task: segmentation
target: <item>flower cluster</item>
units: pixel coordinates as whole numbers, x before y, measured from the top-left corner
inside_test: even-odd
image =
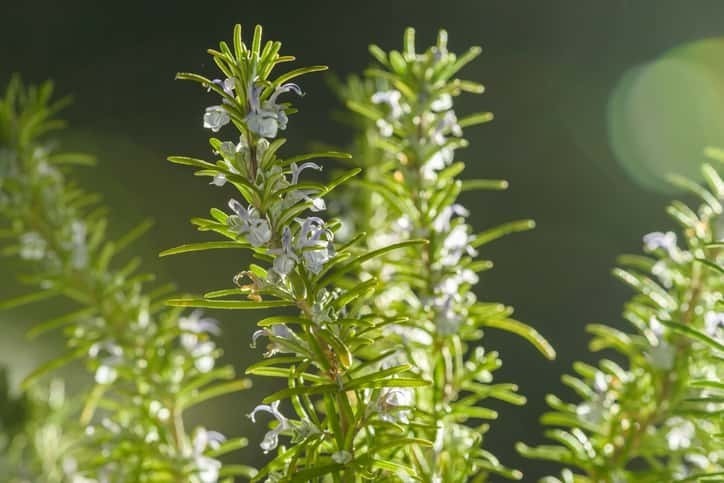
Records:
[[[16,78],[0,103],[0,139],[6,140],[5,152],[13,151],[18,162],[0,178],[4,196],[0,201],[0,217],[9,223],[7,253],[16,253],[33,272],[31,279],[38,292],[0,303],[12,307],[54,296],[63,296],[77,307],[33,328],[33,337],[55,328],[64,327],[68,353],[39,367],[23,383],[28,388],[47,371],[79,358],[93,376],[84,410],[79,416],[84,433],[74,445],[78,452],[93,448],[100,458],[75,458],[71,468],[76,482],[135,480],[140,473],[146,481],[171,480],[210,483],[218,481],[220,463],[205,453],[218,448],[216,435],[207,444],[192,438],[183,431],[183,417],[185,410],[209,398],[247,387],[248,380],[224,381],[233,377],[232,367],[215,367],[221,352],[210,338],[219,334],[219,325],[199,312],[187,313],[162,307],[170,288],[148,289],[149,276],[138,272],[139,260],[116,265],[116,255],[150,226],[146,222],[117,240],[106,240],[105,229],[109,222],[94,195],[86,193],[70,182],[60,164],[71,161],[87,163],[86,156],[72,157],[44,147],[44,141],[34,136],[34,130],[55,125],[51,115],[57,108],[50,101],[50,83],[38,88],[24,88]],[[235,473],[251,475],[249,467]]]
[[[326,210],[326,204],[319,195],[321,190],[318,186],[307,189],[300,185],[300,176],[306,168],[322,172],[322,167],[315,162],[290,163],[289,169],[264,164],[265,154],[281,129],[286,130],[288,119],[284,105],[278,103],[278,96],[288,92],[303,95],[301,88],[296,83],[285,83],[275,88],[269,97],[263,100],[264,84],[256,74],[243,81],[238,78],[214,79],[212,84],[221,88],[226,95],[224,101],[228,105],[233,102],[235,86],[242,86],[246,93],[246,108],[244,112],[243,124],[247,130],[240,135],[237,145],[230,141],[214,142],[218,147],[214,152],[221,157],[219,164],[231,174],[246,178],[258,189],[270,189],[282,195],[269,199],[270,203],[263,207],[250,203],[246,207],[235,199],[230,199],[228,205],[232,212],[227,218],[228,230],[244,238],[253,248],[268,248],[267,253],[273,257],[273,271],[269,276],[283,281],[299,262],[311,274],[318,274],[334,254],[333,233],[320,216],[296,217],[290,219],[281,215],[310,209],[313,213]],[[207,107],[203,119],[203,126],[216,133],[231,121],[223,104]],[[224,186],[229,178],[221,171],[215,174],[211,183],[217,186]]]
[[[554,352],[533,328],[508,318],[513,310],[502,305],[478,302],[472,289],[478,281],[478,272],[489,268],[489,262],[475,261],[480,246],[508,232],[532,228],[532,221],[522,220],[475,235],[466,220],[470,212],[456,200],[462,191],[470,187],[505,188],[506,182],[493,180],[460,181],[456,177],[465,167],[455,160],[456,149],[466,146],[462,128],[491,119],[487,112],[458,119],[453,101],[462,91],[482,93],[482,85],[453,78],[457,71],[479,54],[478,47],[459,57],[448,51],[446,33],[441,31],[437,44],[420,54],[415,51],[413,30],[407,29],[403,51],[386,53],[374,45],[369,49],[380,65],[369,68],[365,80],[352,79],[342,94],[351,109],[362,116],[357,161],[365,170],[365,179],[358,184],[364,189],[352,202],[366,210],[348,210],[354,224],[369,233],[369,247],[423,237],[431,243],[392,253],[375,265],[366,266],[359,278],[378,277],[385,285],[374,301],[376,307],[405,321],[387,326],[382,350],[401,344],[391,357],[408,362],[425,378],[435,383],[405,396],[405,405],[413,405],[430,415],[431,427],[417,430],[413,436],[427,439],[434,444],[420,449],[410,461],[428,481],[461,481],[494,473],[518,479],[521,473],[507,469],[480,447],[483,432],[466,425],[470,418],[495,418],[495,412],[475,405],[490,394],[491,372],[501,365],[495,353],[468,352],[466,343],[480,341],[480,327],[492,326],[524,335],[550,358]],[[502,392],[492,391],[499,399],[520,404],[524,401],[511,384]],[[400,393],[393,392],[379,403],[399,399]]]
[[[269,76],[276,65],[292,58],[278,55],[280,43],[269,41],[261,45],[261,27],[256,28],[251,45],[244,43],[237,25],[232,49],[224,42],[210,52],[226,78],[213,81],[197,74],[179,73],[178,78],[194,80],[221,97],[221,103],[206,108],[202,124],[213,132],[223,133],[234,124],[233,141],[210,139],[216,163],[188,157],[172,156],[169,161],[198,168],[197,174],[212,177],[211,184],[225,189],[232,185],[237,194],[228,201],[229,212],[213,208],[210,219],[196,218],[192,221],[202,231],[214,231],[230,241],[192,243],[168,250],[165,254],[233,247],[249,249],[265,266],[253,265],[232,277],[237,288],[217,290],[199,299],[173,299],[171,305],[234,309],[257,309],[295,306],[299,315],[286,313],[262,319],[252,337],[252,348],[263,338],[269,340],[262,360],[247,369],[247,374],[286,378],[289,386],[267,397],[248,414],[254,422],[260,413],[269,413],[276,421],[259,444],[265,452],[277,451],[276,457],[259,471],[258,477],[271,481],[284,481],[292,475],[298,480],[330,474],[337,481],[354,481],[401,472],[414,476],[415,469],[399,466],[399,448],[409,444],[402,428],[413,421],[408,388],[427,384],[409,372],[409,364],[390,365],[377,372],[379,357],[365,353],[364,349],[384,336],[383,327],[393,322],[384,315],[366,309],[368,297],[378,289],[376,278],[359,282],[353,277],[361,264],[385,254],[424,242],[413,239],[361,251],[361,235],[353,236],[340,246],[336,240],[340,221],[325,219],[325,195],[360,171],[354,168],[328,183],[307,180],[305,175],[323,170],[317,158],[348,158],[346,154],[331,152],[304,154],[285,159],[277,153],[286,140],[277,136],[288,127],[292,107],[280,101],[284,94],[302,95],[302,89],[290,80],[325,67],[298,68],[274,79]],[[280,436],[289,437],[290,451],[283,448]],[[288,400],[293,416],[283,407]]]
[[[543,416],[542,423],[557,427],[546,432],[558,445],[533,448],[520,444],[518,449],[528,457],[552,460],[567,466],[560,479],[588,481],[707,481],[707,475],[722,475],[724,454],[714,435],[724,430],[721,419],[724,340],[722,328],[724,295],[724,254],[721,249],[721,219],[724,184],[716,169],[706,164],[703,169],[707,187],[676,177],[672,178],[677,184],[700,195],[704,202],[696,212],[680,202],[673,202],[668,211],[683,228],[683,241],[673,231],[649,233],[643,237],[643,247],[648,256],[624,256],[620,262],[627,267],[614,270],[616,276],[636,290],[637,294],[625,306],[624,317],[636,328],[632,334],[602,325],[590,325],[589,330],[594,336],[590,346],[593,350],[612,349],[623,355],[627,363],[624,367],[608,359],[602,359],[596,367],[580,363],[573,366],[578,376],[564,376],[563,381],[581,397],[579,404],[567,404],[551,394],[547,400],[553,410]]]

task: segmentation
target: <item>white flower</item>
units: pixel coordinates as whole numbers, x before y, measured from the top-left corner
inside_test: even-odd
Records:
[[[228,206],[233,210],[235,214],[228,217],[227,223],[232,231],[241,234],[246,234],[246,238],[252,246],[257,247],[264,245],[271,239],[272,235],[270,223],[265,217],[261,217],[257,214],[257,210],[251,205],[247,210],[236,200],[232,199],[228,202]]]
[[[252,412],[247,416],[256,424],[255,416],[257,412],[266,412],[270,414],[276,419],[278,423],[275,428],[267,432],[260,446],[264,450],[265,454],[274,449],[278,446],[278,438],[281,433],[292,428],[289,421],[278,409],[280,401],[275,401],[270,405],[263,404],[256,406]]]
[[[194,360],[194,365],[199,372],[204,373],[209,372],[215,366],[215,353],[216,347],[214,343],[210,341],[202,341],[202,335],[207,334],[219,335],[220,331],[217,320],[202,317],[203,312],[199,310],[195,310],[188,315],[180,318],[178,323],[182,333],[180,337],[180,341],[183,348],[187,350]]]
[[[178,323],[179,327],[182,331],[188,333],[182,335],[182,343],[186,346],[192,346],[198,339],[197,334],[212,334],[217,336],[220,335],[219,323],[214,319],[206,317],[203,317],[203,312],[200,310],[193,310],[190,314],[180,317]],[[187,338],[186,343],[184,343],[183,336],[188,335],[193,337],[193,339]]]
[[[215,175],[211,182],[209,184],[215,185],[220,187],[225,185],[227,181],[227,180],[226,176],[222,173]]]
[[[279,130],[285,130],[287,125],[288,119],[283,106],[276,103],[277,97],[282,94],[291,91],[302,97],[303,93],[299,86],[293,83],[284,84],[278,87],[267,100],[261,103],[260,96],[263,90],[263,86],[251,83],[248,92],[248,96],[250,111],[246,117],[247,126],[254,133],[265,138],[275,138]]]
[[[387,104],[390,109],[390,118],[394,120],[398,119],[403,113],[405,109],[403,107],[400,102],[401,98],[401,93],[397,90],[390,90],[386,91],[379,91],[373,94],[371,98],[372,103],[377,104]]]
[[[438,293],[448,296],[454,296],[458,295],[460,286],[465,283],[473,285],[478,282],[478,277],[476,273],[469,269],[465,269],[445,277],[436,285],[435,290]]]
[[[206,373],[212,370],[215,364],[215,355],[216,347],[214,343],[210,341],[206,341],[195,344],[189,351],[190,354],[194,360],[194,365],[199,372]]]
[[[458,137],[462,136],[462,130],[458,122],[454,111],[448,110],[441,118],[433,129],[430,135],[433,142],[438,145],[444,145],[448,139],[444,136],[449,132]]]
[[[24,234],[20,238],[20,257],[26,260],[41,260],[45,256],[47,244],[44,238],[38,232],[29,232]]]
[[[434,180],[438,176],[436,172],[441,170],[452,163],[454,159],[454,152],[450,147],[445,147],[438,150],[424,163],[420,169],[421,174],[425,180]]]
[[[462,223],[457,225],[453,228],[445,239],[441,251],[440,264],[444,266],[453,266],[457,265],[461,257],[465,254],[472,256],[478,254],[469,244],[472,239],[468,233],[469,226]]]
[[[450,222],[454,215],[462,217],[466,217],[469,216],[469,211],[459,204],[453,204],[444,208],[435,219],[433,223],[433,230],[439,233],[441,233],[449,231],[451,227]]]
[[[94,379],[96,383],[101,385],[105,385],[113,383],[116,379],[118,374],[116,369],[112,366],[104,363],[97,368],[94,375]]]
[[[674,232],[669,231],[665,233],[659,232],[653,232],[648,234],[643,237],[644,246],[645,250],[651,252],[659,249],[663,250],[672,258],[676,258],[677,244],[677,238]]]
[[[719,328],[724,326],[724,312],[715,312],[711,311],[706,313],[704,323],[705,321],[705,332],[712,337],[716,337]]]
[[[431,102],[430,107],[431,111],[440,112],[445,111],[452,108],[453,104],[451,95],[446,93],[437,98]]]
[[[123,348],[113,342],[105,341],[103,342],[98,342],[90,346],[88,350],[88,354],[90,358],[99,360],[100,364],[97,368],[95,374],[95,379],[98,384],[110,384],[116,380],[118,374],[116,368],[123,360]]]
[[[393,125],[384,119],[379,119],[375,122],[380,132],[383,137],[391,137],[394,131]]]
[[[219,476],[219,472],[221,468],[221,462],[203,454],[207,448],[216,449],[226,440],[222,434],[215,431],[208,431],[203,428],[197,428],[194,434],[192,444],[192,455],[196,468],[197,473],[196,475],[201,483],[217,483]]]
[[[447,295],[434,299],[435,318],[434,322],[438,333],[444,335],[450,335],[456,333],[463,321],[463,317],[455,309],[454,301],[456,297]]]
[[[695,427],[691,422],[678,417],[674,417],[669,420],[669,425],[673,427],[667,433],[666,437],[669,449],[675,451],[685,449],[690,447],[693,438],[695,434]]]
[[[203,118],[203,127],[212,130],[212,132],[217,132],[224,126],[230,122],[230,118],[228,114],[221,105],[215,105],[206,108]]]

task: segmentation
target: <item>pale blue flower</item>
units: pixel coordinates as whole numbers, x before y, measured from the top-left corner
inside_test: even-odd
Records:
[[[449,132],[458,137],[462,136],[462,130],[458,122],[454,111],[450,110],[445,113],[432,130],[431,135],[430,135],[433,142],[438,145],[444,145],[448,139],[444,136]]]
[[[180,342],[182,346],[191,356],[194,362],[194,365],[199,372],[204,373],[209,372],[215,366],[215,355],[216,347],[214,343],[200,336],[207,334],[219,335],[220,331],[217,320],[202,317],[202,311],[196,310],[188,315],[180,318],[178,323],[182,333],[180,337]]]
[[[288,206],[292,206],[303,199],[311,203],[310,210],[313,212],[318,212],[326,209],[326,204],[322,198],[318,197],[310,197],[311,192],[307,190],[296,190],[288,193],[285,201]],[[322,167],[315,163],[311,162],[306,162],[298,166],[295,162],[291,164],[291,185],[298,184],[301,172],[305,169],[312,169],[322,171]]]
[[[425,180],[434,180],[437,176],[437,172],[443,169],[452,163],[454,159],[454,150],[448,147],[445,147],[438,150],[424,163],[420,169],[421,174]]]
[[[445,207],[435,219],[433,223],[433,230],[439,233],[441,233],[449,231],[451,227],[450,222],[453,216],[468,217],[470,212],[460,204],[454,204]]]
[[[222,105],[215,105],[206,108],[203,118],[203,127],[210,129],[214,132],[218,132],[223,127],[230,122],[230,117]],[[221,87],[226,94],[234,98],[234,80],[229,78],[222,81],[219,79],[215,79],[211,82]],[[224,104],[230,102],[226,99],[224,99]]]
[[[438,333],[444,335],[450,335],[458,332],[458,330],[463,321],[462,316],[456,310],[454,305],[457,294],[453,295],[445,295],[438,297],[434,300],[433,305],[435,312],[435,318],[434,322]]]
[[[298,184],[300,174],[307,168],[316,170],[322,172],[323,168],[317,164],[313,162],[305,162],[298,166],[296,163],[292,163],[291,166],[292,171],[291,174],[292,175],[291,184]]]
[[[371,98],[372,103],[377,104],[387,104],[390,109],[389,117],[394,120],[399,119],[405,111],[401,103],[401,94],[398,90],[394,90],[383,91],[379,91],[373,94]]]
[[[214,431],[207,431],[205,428],[201,427],[195,430],[192,442],[192,454],[197,471],[196,475],[202,483],[217,483],[219,476],[219,472],[222,466],[221,462],[204,454],[207,448],[216,449],[227,439],[221,433]]]
[[[276,255],[273,262],[273,267],[274,271],[283,277],[291,273],[299,259],[293,248],[293,240],[291,231],[289,227],[285,226],[282,233],[281,244],[281,248],[276,248],[269,250],[269,253]]]
[[[222,89],[228,96],[234,97],[235,82],[233,78],[226,78],[223,82],[219,79],[214,79],[212,82],[222,88]]]
[[[478,277],[476,273],[469,269],[463,269],[443,278],[435,287],[435,291],[438,293],[449,296],[454,296],[459,294],[460,285],[467,284],[473,285],[478,282]]]
[[[231,230],[239,234],[245,234],[247,239],[252,246],[257,247],[264,245],[271,239],[272,235],[271,226],[268,220],[264,217],[259,216],[256,209],[251,205],[247,210],[237,200],[231,199],[228,204],[235,214],[228,217],[227,223]]]
[[[705,323],[704,327],[707,334],[715,338],[720,327],[724,327],[724,312],[717,312],[711,311],[706,313],[704,321]]]
[[[332,243],[333,235],[331,231],[325,227],[324,221],[320,218],[316,217],[308,217],[305,219],[295,219],[301,225],[296,242],[296,248],[302,252],[305,267],[311,272],[315,274],[319,273],[322,269],[324,264],[334,255],[334,247]]]
[[[262,103],[260,97],[264,87],[256,84],[252,82],[249,86],[248,92],[249,112],[246,117],[247,126],[254,133],[265,138],[274,138],[278,135],[278,130],[285,130],[287,125],[288,119],[283,107],[276,102],[279,95],[288,92],[293,92],[300,96],[304,95],[301,89],[297,84],[291,83],[287,83],[278,87],[267,100]]]
[[[215,365],[215,357],[216,345],[211,341],[204,341],[196,344],[190,348],[189,352],[194,362],[194,365],[197,370],[202,373],[206,373],[212,370]]]
[[[472,238],[469,234],[469,226],[465,224],[460,223],[451,230],[443,242],[440,257],[440,264],[443,266],[453,266],[457,265],[463,255],[475,256],[477,253],[470,244]]]
[[[209,129],[213,132],[218,132],[223,127],[230,122],[230,117],[224,108],[220,105],[214,105],[206,108],[203,118],[203,127]]]
[[[194,310],[188,315],[180,317],[178,323],[179,327],[182,331],[191,333],[192,334],[200,334],[207,333],[219,336],[220,332],[218,321],[214,319],[206,317],[203,317],[203,312],[200,310]]]
[[[271,357],[279,353],[289,353],[289,351],[286,347],[275,340],[276,339],[284,339],[303,344],[297,335],[284,324],[280,323],[281,324],[275,324],[269,327],[257,330],[252,335],[252,339],[251,348],[256,348],[257,340],[261,337],[269,337],[269,343],[267,347],[267,352],[263,353],[264,357]]]
[[[221,163],[225,169],[234,174],[241,174],[236,166],[245,163],[249,156],[249,148],[243,136],[240,136],[240,142],[236,145],[230,141],[226,141],[221,144],[217,152],[222,158]],[[224,186],[228,180],[225,174],[219,172],[213,179],[210,184],[218,186]]]
[[[651,252],[660,249],[664,251],[672,258],[676,258],[677,244],[677,238],[674,232],[669,231],[665,233],[661,232],[653,232],[648,234],[643,237],[644,247],[647,251]]]
[[[276,427],[267,432],[260,446],[264,451],[265,454],[274,449],[278,446],[278,438],[281,433],[292,428],[289,421],[278,409],[280,402],[278,400],[273,402],[269,405],[263,404],[256,406],[248,416],[255,424],[256,422],[255,417],[257,412],[266,412],[270,414],[276,419],[278,423]]]

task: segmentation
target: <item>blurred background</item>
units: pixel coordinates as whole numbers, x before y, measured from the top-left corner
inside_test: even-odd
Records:
[[[514,304],[518,318],[536,326],[558,348],[558,360],[550,364],[525,342],[505,334],[486,333],[485,345],[501,352],[504,363],[496,378],[518,383],[530,402],[523,408],[494,407],[502,411],[485,444],[508,465],[521,468],[530,482],[551,468],[521,458],[512,450],[515,441],[541,442],[539,418],[547,391],[564,392],[558,378],[575,359],[596,360],[586,349],[585,323],[602,322],[625,328],[619,313],[630,292],[609,275],[618,254],[639,251],[643,233],[674,228],[663,209],[673,193],[663,180],[666,172],[696,173],[706,145],[724,146],[724,2],[661,0],[457,0],[216,2],[58,1],[5,2],[0,9],[0,85],[4,86],[13,72],[20,72],[26,81],[55,80],[59,93],[72,95],[75,103],[64,113],[72,128],[61,136],[64,148],[91,152],[99,158],[99,166],[78,172],[85,187],[103,193],[116,222],[112,233],[120,234],[146,216],[157,221],[152,233],[136,247],[160,279],[176,281],[182,291],[197,292],[228,286],[235,271],[247,262],[229,263],[228,253],[195,255],[157,260],[159,250],[204,237],[188,225],[188,217],[206,214],[211,206],[224,206],[230,191],[206,189],[205,181],[164,161],[169,154],[208,156],[207,133],[201,126],[202,110],[215,100],[195,84],[173,81],[176,71],[192,71],[215,76],[215,67],[204,50],[231,36],[233,23],[242,23],[248,33],[256,22],[264,26],[266,37],[283,41],[283,52],[297,56],[300,65],[327,64],[338,77],[363,70],[370,61],[366,46],[374,41],[385,49],[399,48],[404,27],[416,27],[420,48],[433,42],[438,28],[448,28],[452,52],[481,44],[483,56],[464,71],[462,76],[486,84],[486,95],[458,98],[461,113],[490,109],[497,116],[493,123],[465,131],[472,145],[459,156],[469,164],[464,176],[509,179],[510,191],[469,195],[463,200],[472,210],[471,223],[479,230],[513,218],[533,217],[539,228],[487,246],[480,256],[495,260],[496,270],[485,273],[477,290],[480,299]],[[342,109],[321,74],[301,79],[307,95],[296,103],[301,112],[291,118],[284,153],[297,153],[316,141],[345,146],[353,134],[331,114]],[[15,381],[59,349],[60,338],[27,342],[22,335],[49,307],[0,314],[0,364],[9,364]],[[251,391],[218,400],[193,416],[208,427],[232,435],[248,435],[252,444],[238,456],[248,463],[256,459],[263,425],[251,426],[245,415],[272,387],[260,380]],[[221,312],[225,357],[241,370],[262,352],[248,348],[255,314]],[[23,293],[6,258],[0,261],[0,299]]]

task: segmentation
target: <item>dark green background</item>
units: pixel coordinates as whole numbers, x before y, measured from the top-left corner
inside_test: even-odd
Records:
[[[117,234],[145,216],[157,220],[155,230],[137,248],[146,254],[149,269],[178,282],[182,290],[197,291],[225,287],[244,260],[229,264],[228,255],[201,255],[157,261],[155,255],[161,249],[201,237],[186,221],[224,203],[230,192],[208,188],[203,181],[164,161],[167,154],[207,155],[207,134],[201,127],[202,108],[216,101],[196,85],[172,80],[178,70],[216,75],[205,49],[230,36],[233,23],[242,23],[249,33],[255,23],[264,25],[266,37],[284,41],[284,53],[296,55],[301,64],[328,64],[339,76],[362,70],[368,64],[367,45],[372,41],[387,49],[399,47],[404,26],[417,27],[419,45],[431,43],[439,26],[449,30],[451,50],[461,51],[474,44],[483,45],[484,54],[463,76],[486,84],[486,95],[460,99],[460,111],[493,110],[496,122],[466,131],[472,146],[458,156],[469,164],[465,176],[510,179],[512,187],[508,192],[469,195],[463,202],[472,210],[471,223],[480,230],[511,218],[535,217],[539,228],[487,247],[480,255],[494,259],[497,268],[484,276],[477,290],[480,299],[502,301],[516,306],[518,317],[535,325],[558,348],[559,360],[550,364],[524,342],[506,334],[486,334],[486,347],[499,349],[505,364],[497,378],[518,382],[530,401],[524,408],[505,408],[485,444],[508,463],[526,470],[526,481],[532,481],[546,466],[520,459],[511,448],[516,440],[541,441],[537,418],[544,409],[543,396],[550,391],[560,392],[559,376],[576,359],[594,360],[586,351],[585,323],[606,322],[623,327],[619,312],[630,292],[609,275],[617,254],[640,250],[641,234],[673,226],[663,211],[668,196],[649,192],[631,180],[614,157],[607,138],[606,105],[614,87],[625,71],[687,42],[724,34],[724,2],[644,0],[361,1],[91,2],[66,1],[0,2],[0,84],[4,85],[12,72],[21,72],[26,80],[55,79],[59,92],[73,95],[75,102],[66,114],[73,128],[65,134],[67,147],[89,151],[99,156],[99,166],[80,175],[87,188],[103,192],[112,209]],[[339,106],[320,74],[302,80],[307,96],[297,102],[301,112],[289,121],[287,154],[299,151],[315,140],[343,145],[351,138],[347,128],[329,117]],[[198,419],[227,434],[250,434],[252,428],[243,416],[270,390],[263,382],[241,396],[218,402]],[[0,361],[14,363],[19,372],[43,357],[54,341],[15,343],[23,323],[32,323],[27,313],[16,313],[3,327]],[[249,350],[249,336],[254,327],[254,314],[220,314],[226,334],[222,341],[227,357],[241,368],[261,352]],[[7,261],[0,261],[0,294],[22,293],[9,279]],[[251,462],[260,437],[251,435],[251,447],[242,457]]]

